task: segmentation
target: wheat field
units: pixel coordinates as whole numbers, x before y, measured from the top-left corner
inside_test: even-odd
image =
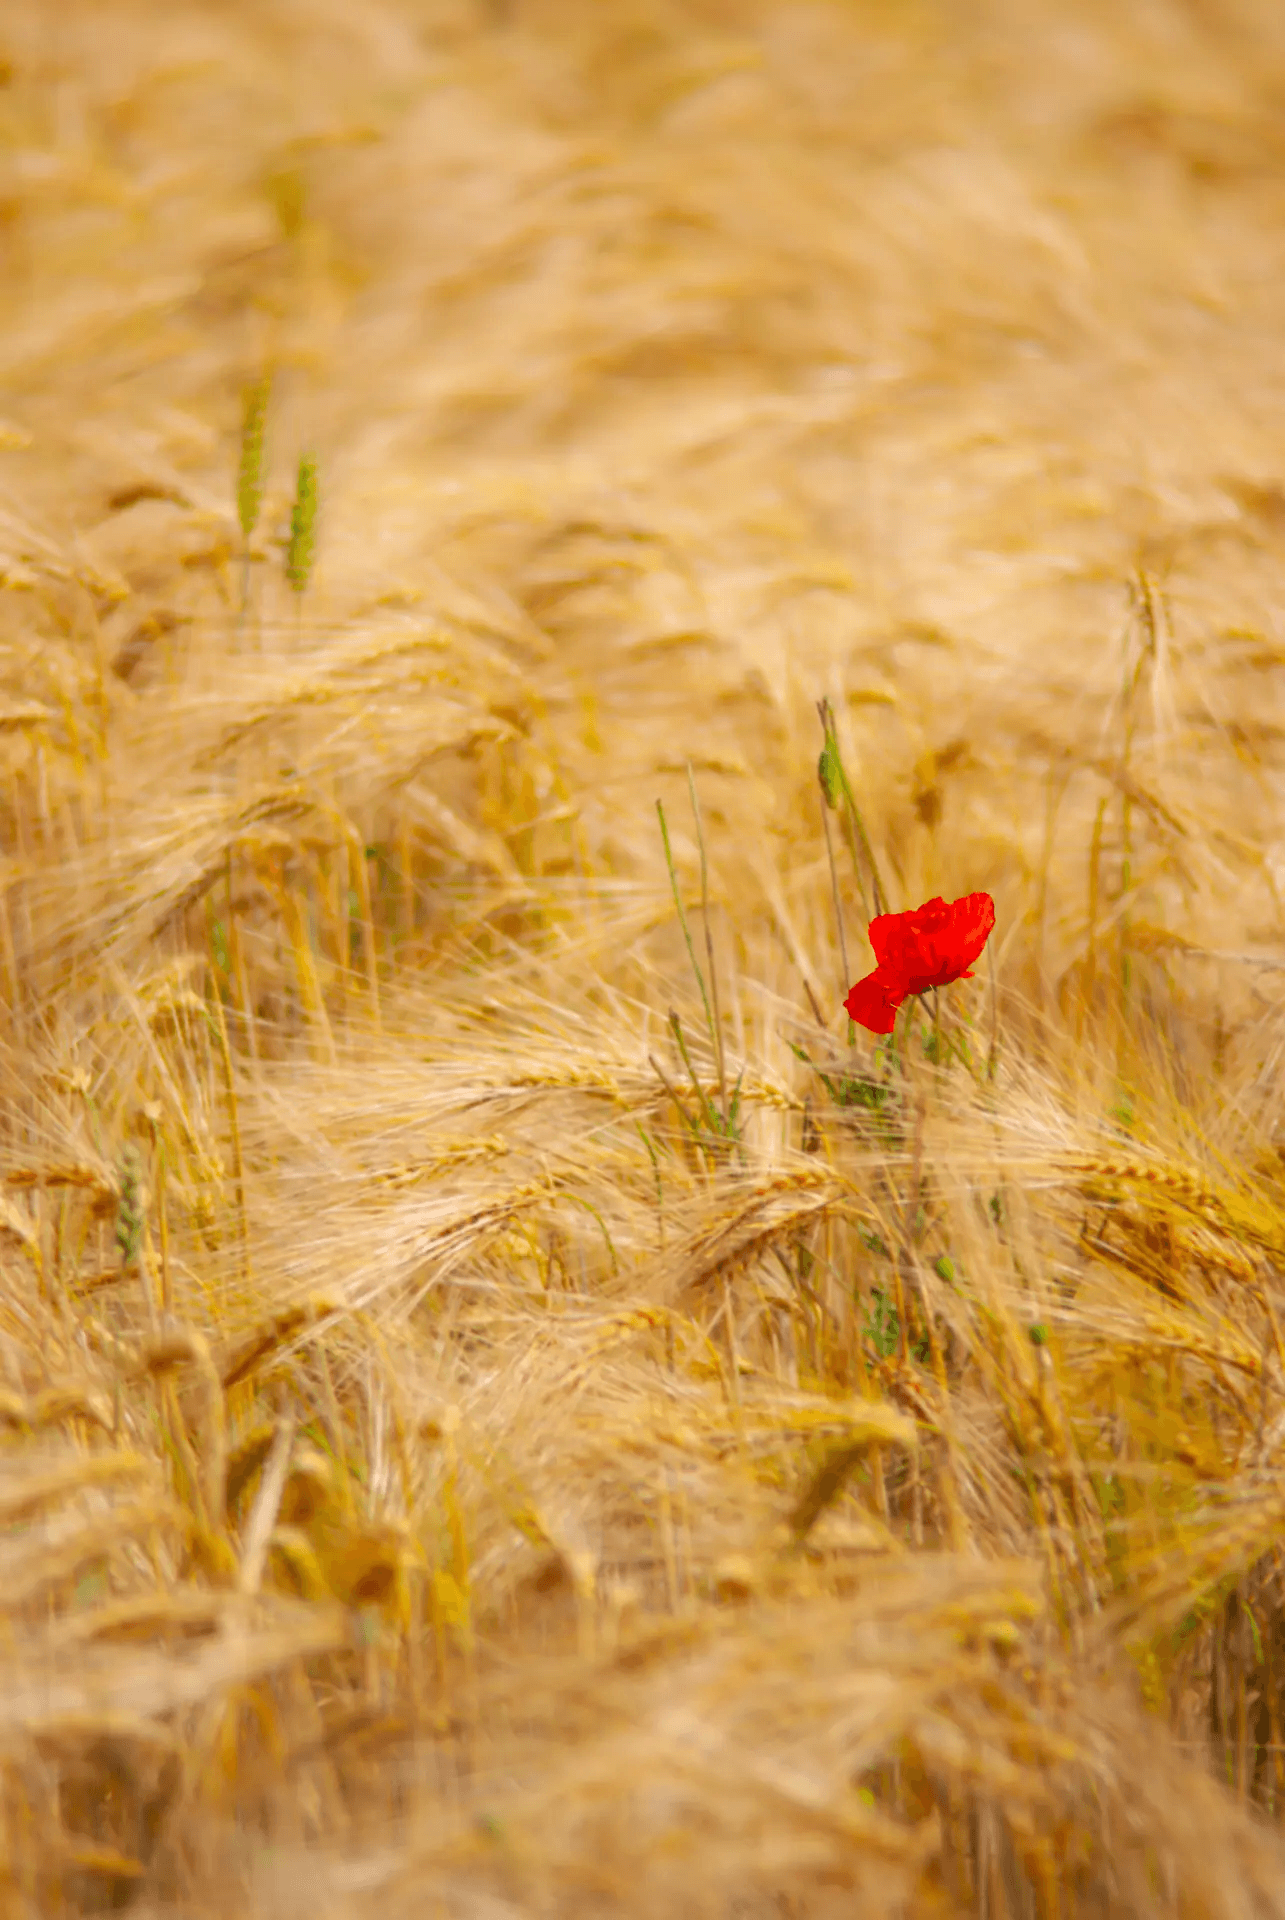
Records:
[[[781,1920],[1285,1915],[1285,835],[1285,12],[1264,0],[6,0],[0,47],[0,1915]],[[976,975],[911,1008],[890,1044],[848,1025],[843,996],[867,968],[876,874],[891,908],[987,889],[999,918]],[[852,799],[828,806],[823,747]]]

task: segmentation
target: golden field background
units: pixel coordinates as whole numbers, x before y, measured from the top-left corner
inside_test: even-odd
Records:
[[[1280,1120],[1285,492],[1285,15],[1265,0],[940,0],[313,0],[10,0],[0,18],[0,1620],[0,1849],[4,1914],[598,1916],[1239,1916],[1285,1913],[1285,1209]],[[824,701],[893,907],[988,888],[999,913],[986,961],[888,1050],[847,1029],[842,995],[869,961],[854,820],[821,804]],[[265,497],[247,558],[237,517],[244,395],[267,376]],[[315,568],[298,594],[282,570],[297,459],[319,462]]]

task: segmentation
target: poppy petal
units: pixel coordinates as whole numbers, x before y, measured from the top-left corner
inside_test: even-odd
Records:
[[[965,977],[983,949],[996,920],[991,895],[980,891],[948,904],[938,896],[905,913],[876,916],[867,930],[880,970],[908,993],[918,994]]]
[[[941,897],[935,897],[917,909],[907,912],[876,916],[869,924],[868,937],[878,965],[884,970],[894,975],[905,974],[919,957],[925,935],[949,910]]]
[[[852,987],[844,1003],[850,1018],[870,1031],[879,1034],[888,1034],[893,1031],[898,1010],[906,997],[906,992],[896,980],[877,968]]]

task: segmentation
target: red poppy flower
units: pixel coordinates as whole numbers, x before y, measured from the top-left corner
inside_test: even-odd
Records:
[[[996,922],[993,898],[981,891],[948,904],[938,897],[909,912],[876,916],[867,932],[878,964],[875,971],[856,983],[844,1003],[851,1018],[876,1033],[892,1033],[898,1008],[907,997],[971,976],[972,963],[979,957]]]

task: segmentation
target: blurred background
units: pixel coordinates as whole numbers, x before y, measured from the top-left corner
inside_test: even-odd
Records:
[[[1285,1913],[1285,1602],[1280,1583],[1285,1210],[1279,1141],[1285,507],[1285,12],[1260,0],[9,0],[0,18],[0,1653],[3,1912],[720,1916]],[[866,969],[874,867],[895,910],[988,889],[999,920],[978,976],[890,1052],[847,1028],[842,996]],[[816,762],[830,734],[854,804],[826,810]]]

